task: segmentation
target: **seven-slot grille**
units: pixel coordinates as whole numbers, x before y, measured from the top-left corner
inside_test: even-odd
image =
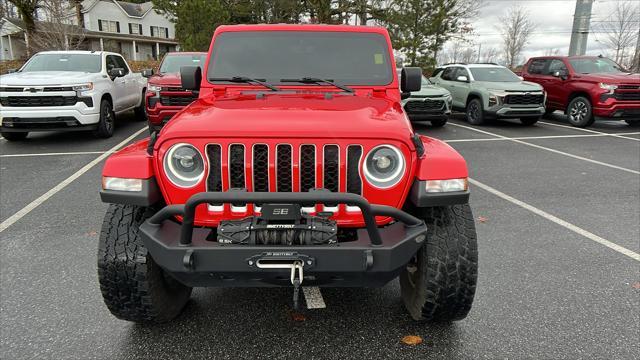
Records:
[[[541,105],[544,101],[544,94],[511,94],[505,96],[504,103],[514,105]]]
[[[444,100],[426,100],[422,101],[412,100],[405,105],[405,109],[409,112],[427,112],[441,110],[444,106]]]
[[[279,144],[274,147],[266,144],[257,143],[252,145],[232,144],[227,147],[216,144],[207,145],[206,150],[209,166],[209,173],[207,179],[207,191],[222,191],[231,188],[245,189],[249,191],[262,192],[276,191],[281,192],[289,192],[296,191],[305,192],[315,188],[321,187],[333,192],[348,192],[362,194],[362,181],[359,173],[362,150],[361,145],[351,145],[343,147],[333,144],[320,145],[308,144],[303,144],[296,146],[289,144]],[[346,150],[346,174],[341,174],[340,153]],[[346,176],[346,189],[341,188],[340,183],[341,176]],[[270,162],[274,164],[275,169],[270,169]],[[318,177],[322,180],[322,184],[318,184]],[[294,152],[298,152],[298,157],[294,156]],[[247,181],[248,175],[252,181]],[[294,165],[294,158],[298,160]],[[222,179],[228,178],[228,182]]]

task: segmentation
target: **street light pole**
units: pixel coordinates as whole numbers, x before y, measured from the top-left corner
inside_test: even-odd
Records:
[[[586,54],[587,41],[589,32],[591,15],[593,0],[576,0],[576,4],[571,38],[569,50],[569,56],[582,55]]]

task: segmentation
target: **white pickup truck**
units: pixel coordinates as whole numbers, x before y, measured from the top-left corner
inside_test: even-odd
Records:
[[[140,73],[133,73],[121,54],[107,52],[81,51],[48,51],[35,54],[16,72],[0,76],[0,134],[9,141],[22,140],[32,131],[55,131],[92,130],[97,137],[109,137],[113,134],[115,115],[133,109],[137,119],[146,120],[144,99],[147,81]]]

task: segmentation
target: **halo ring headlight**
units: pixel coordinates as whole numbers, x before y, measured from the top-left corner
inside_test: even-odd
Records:
[[[204,176],[205,171],[203,158],[199,151],[192,145],[185,143],[179,143],[172,146],[166,153],[163,163],[165,172],[168,178],[174,185],[185,188],[192,187],[198,184]]]
[[[365,177],[370,184],[378,188],[389,188],[398,184],[404,175],[406,168],[406,164],[405,159],[401,151],[396,147],[391,145],[383,144],[375,147],[371,149],[365,158],[363,165],[363,172]]]

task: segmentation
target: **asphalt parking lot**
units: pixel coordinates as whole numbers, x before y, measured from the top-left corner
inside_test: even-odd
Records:
[[[322,289],[327,308],[304,311],[305,321],[292,321],[290,307],[291,289],[196,289],[183,314],[172,323],[159,326],[142,326],[115,319],[103,304],[97,281],[96,256],[98,235],[106,205],[99,201],[100,173],[105,153],[146,134],[145,125],[128,116],[120,120],[113,139],[97,140],[84,133],[30,135],[26,142],[10,143],[0,138],[0,286],[2,359],[210,359],[340,358],[357,359],[452,358],[589,358],[612,359],[639,358],[640,305],[640,130],[621,122],[597,122],[587,130],[571,128],[558,113],[530,128],[515,122],[498,122],[475,128],[457,119],[436,130],[426,124],[417,126],[418,132],[446,140],[468,160],[472,180],[472,203],[478,232],[480,260],[478,289],[474,306],[468,318],[453,324],[422,325],[414,323],[403,310],[397,280],[380,289]],[[399,341],[406,335],[419,335],[426,341],[412,348]]]

